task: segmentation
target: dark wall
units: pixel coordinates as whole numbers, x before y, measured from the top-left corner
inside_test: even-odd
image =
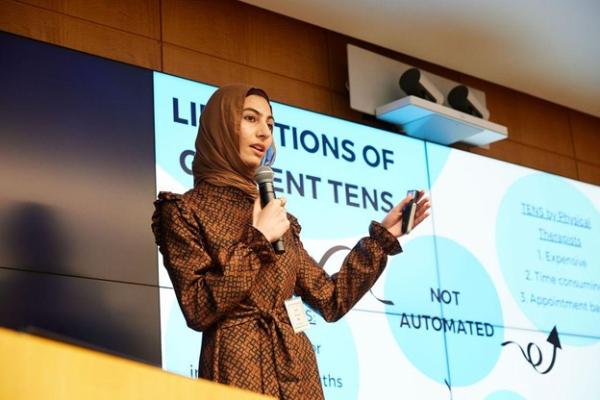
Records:
[[[152,71],[142,69],[0,32],[0,325],[21,329],[35,327],[156,364],[160,363],[159,309],[157,281],[157,257],[149,225],[155,191]]]

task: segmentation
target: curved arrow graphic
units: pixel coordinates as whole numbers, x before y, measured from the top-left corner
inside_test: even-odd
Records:
[[[557,348],[562,349],[556,327],[555,325],[546,340],[553,345],[552,359],[548,367],[542,371],[537,367],[542,364],[543,358],[542,351],[538,345],[532,342],[529,343],[526,350],[517,343],[513,341],[507,341],[502,343],[502,347],[510,344],[514,344],[518,346],[526,361],[533,367],[535,371],[541,374],[545,374],[552,370],[553,367],[556,360]],[[535,358],[533,353],[534,349],[538,354]]]

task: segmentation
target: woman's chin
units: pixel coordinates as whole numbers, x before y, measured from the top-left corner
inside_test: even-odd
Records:
[[[245,165],[252,174],[253,174],[260,165],[260,160],[256,161],[257,160],[244,160],[244,163]]]

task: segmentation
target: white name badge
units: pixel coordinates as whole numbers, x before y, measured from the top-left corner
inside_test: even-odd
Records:
[[[304,332],[309,326],[309,322],[306,316],[301,297],[297,297],[285,301],[285,307],[293,329],[295,333]]]

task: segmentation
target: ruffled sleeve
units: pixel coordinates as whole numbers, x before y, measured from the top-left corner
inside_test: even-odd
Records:
[[[402,249],[397,239],[392,235],[380,224],[374,221],[370,224],[369,231],[370,235],[359,240],[347,256],[338,272],[330,276],[326,272],[305,250],[300,240],[300,226],[295,218],[291,218],[292,229],[301,254],[301,263],[297,278],[295,292],[299,295],[327,321],[336,321],[348,312],[374,284],[383,271],[387,262],[387,256],[400,253]]]
[[[369,234],[371,239],[380,246],[384,253],[388,255],[395,255],[401,253],[402,249],[398,240],[382,225],[378,222],[372,221],[369,228]]]
[[[247,295],[262,264],[274,262],[275,256],[271,246],[263,234],[250,225],[246,226],[240,241],[225,248],[215,249],[209,253],[206,248],[201,226],[181,195],[161,191],[155,203],[155,209],[152,219],[152,229],[179,302],[189,328],[201,331],[208,328],[226,314],[236,307]]]

